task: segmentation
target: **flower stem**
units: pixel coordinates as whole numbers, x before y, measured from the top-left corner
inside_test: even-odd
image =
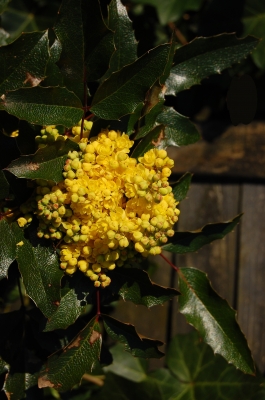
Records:
[[[170,260],[161,253],[160,256],[174,269],[178,272],[179,270],[179,268],[172,263],[171,262]]]

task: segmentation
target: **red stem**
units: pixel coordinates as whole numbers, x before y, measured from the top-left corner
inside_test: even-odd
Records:
[[[179,268],[172,263],[171,263],[170,259],[169,261],[167,257],[165,257],[161,252],[160,256],[174,269],[178,272],[179,270]]]

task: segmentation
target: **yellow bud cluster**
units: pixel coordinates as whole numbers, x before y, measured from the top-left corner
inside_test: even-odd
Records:
[[[46,126],[40,131],[41,135],[36,136],[35,139],[36,142],[40,148],[52,143],[56,141],[62,141],[66,139],[66,137],[62,135],[60,135],[58,130],[55,125],[48,125],[50,126]]]
[[[71,275],[78,269],[93,281],[96,287],[106,287],[111,283],[107,271],[112,270],[116,267],[124,266],[140,257],[145,257],[161,253],[161,246],[174,234],[173,227],[178,219],[179,211],[168,181],[174,162],[168,156],[165,150],[152,149],[137,160],[128,156],[133,143],[126,134],[122,134],[113,130],[103,130],[99,135],[90,139],[84,138],[79,142],[80,151],[69,152],[64,168],[64,181],[54,186],[41,183],[37,188],[37,215],[40,220],[38,236],[46,238],[63,239],[63,244],[60,245],[60,266],[66,273]],[[79,130],[73,128],[73,133],[80,134]]]

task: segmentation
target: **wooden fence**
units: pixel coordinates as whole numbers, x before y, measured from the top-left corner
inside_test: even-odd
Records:
[[[242,220],[235,230],[224,238],[204,247],[196,253],[174,256],[167,252],[167,257],[180,267],[195,267],[207,273],[213,287],[238,313],[238,321],[247,339],[255,361],[260,371],[265,372],[265,196],[265,123],[253,123],[246,126],[232,127],[223,136],[212,143],[200,142],[185,148],[171,149],[170,154],[175,160],[174,173],[179,176],[188,170],[195,173],[198,182],[191,185],[187,199],[180,204],[181,213],[177,230],[194,230],[210,222],[226,221],[243,212]],[[191,329],[177,309],[177,300],[173,301],[162,306],[156,306],[149,310],[142,306],[136,306],[129,302],[121,302],[115,311],[114,317],[135,325],[139,333],[166,342],[177,333],[186,333]],[[177,278],[170,266],[158,256],[153,260],[160,264],[152,278],[153,281],[164,286],[177,286]],[[152,360],[151,367],[163,366],[164,360]]]

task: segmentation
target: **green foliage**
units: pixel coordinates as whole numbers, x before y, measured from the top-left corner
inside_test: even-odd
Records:
[[[57,184],[63,180],[63,170],[69,151],[79,151],[78,143],[67,139],[73,126],[81,131],[85,118],[93,122],[91,136],[98,135],[102,127],[126,132],[135,143],[130,156],[137,158],[151,149],[164,149],[169,146],[186,146],[200,139],[200,134],[188,117],[178,112],[170,103],[168,95],[173,96],[200,83],[209,76],[220,72],[245,58],[258,44],[258,39],[251,37],[239,39],[233,34],[197,38],[182,47],[177,42],[177,33],[166,43],[158,43],[138,58],[136,40],[132,24],[125,7],[120,0],[112,0],[105,10],[98,0],[63,0],[56,19],[53,12],[44,28],[40,16],[31,12],[31,23],[27,22],[27,7],[31,7],[27,0],[24,5],[18,0],[11,9],[8,1],[2,0],[0,4],[4,29],[0,29],[0,106],[1,154],[5,171],[0,171],[0,234],[1,238],[0,259],[0,279],[19,282],[20,311],[6,310],[0,317],[0,370],[5,376],[4,391],[9,399],[61,397],[57,392],[66,392],[69,399],[107,398],[142,399],[183,399],[232,398],[249,399],[264,395],[261,380],[246,376],[227,365],[226,360],[247,374],[254,374],[253,362],[246,341],[235,320],[235,312],[214,292],[204,273],[190,268],[178,269],[180,294],[175,288],[163,287],[151,281],[146,266],[136,264],[134,268],[121,267],[109,272],[112,281],[108,289],[96,288],[93,282],[80,272],[66,276],[59,267],[58,240],[53,242],[37,238],[38,219],[33,215],[36,208],[36,180],[47,181]],[[163,353],[158,349],[163,343],[138,334],[133,325],[119,321],[101,312],[101,308],[109,305],[118,298],[148,307],[160,306],[175,297],[179,297],[179,307],[189,323],[195,326],[203,340],[226,359],[212,355],[211,350],[194,335],[175,338],[170,345],[167,357],[168,368],[148,373],[146,359],[163,357]],[[193,252],[216,239],[220,239],[233,230],[239,220],[239,216],[228,222],[209,224],[199,230],[190,232],[169,232],[170,240],[161,249],[174,253]],[[142,4],[154,5],[163,24],[181,19],[184,12],[201,9],[202,1],[168,1],[142,0]],[[55,125],[64,139],[37,148],[35,140],[42,126]],[[186,198],[192,175],[187,173],[171,186],[176,202]],[[122,344],[113,348],[114,364],[101,369],[100,365],[111,364],[111,356],[101,343],[103,327],[106,335]],[[245,28],[249,32],[263,32],[251,23],[251,11],[247,10]],[[27,205],[31,207],[24,226],[16,221]],[[106,376],[104,387],[100,389],[84,381],[101,382],[97,374]],[[21,25],[13,29],[11,14],[22,17]],[[257,64],[263,66],[259,47],[253,58]],[[255,5],[254,19],[263,11]],[[44,1],[47,13],[54,5]],[[34,32],[19,34],[32,28]],[[53,31],[43,29],[53,25]]]

